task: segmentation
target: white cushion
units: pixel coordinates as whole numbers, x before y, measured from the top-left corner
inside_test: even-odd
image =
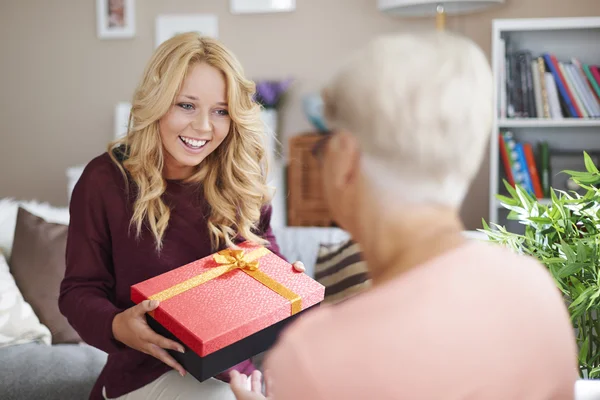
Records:
[[[317,257],[319,248],[321,244],[336,244],[348,240],[350,236],[348,233],[338,228],[320,227],[281,227],[274,226],[272,229],[283,256],[291,263],[298,261],[302,261],[306,268],[306,273],[313,278],[314,274],[314,267]]]
[[[15,282],[14,278],[10,273],[8,265],[4,256],[0,253],[0,348],[18,344],[22,344],[37,341],[50,345],[51,341],[51,334],[48,328],[41,323],[29,304],[25,301]]]
[[[2,198],[0,201],[0,249],[9,260],[10,258],[16,223],[17,213],[19,206],[24,208],[33,214],[45,219],[49,222],[68,225],[69,221],[69,213],[68,208],[55,207],[49,204],[35,201],[18,201],[11,198]]]

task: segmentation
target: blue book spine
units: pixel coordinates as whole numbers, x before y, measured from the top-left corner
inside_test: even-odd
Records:
[[[510,160],[511,168],[515,184],[525,188],[523,177],[523,173],[522,166],[519,160],[517,148],[517,143],[512,132],[508,131],[502,133],[506,144],[507,150],[507,155]]]
[[[553,76],[558,89],[564,100],[571,115],[571,117],[575,118],[579,117],[580,119],[582,116],[578,114],[573,104],[569,95],[568,89],[563,85],[563,81],[561,79],[561,71],[556,69],[552,59],[549,53],[543,54],[543,56],[547,66]]]
[[[533,184],[531,179],[531,175],[526,160],[524,152],[522,143],[517,143],[516,148],[519,162],[522,167],[522,172],[523,188],[533,196],[535,197],[535,193],[533,188]]]

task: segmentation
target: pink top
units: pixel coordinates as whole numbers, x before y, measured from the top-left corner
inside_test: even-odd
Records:
[[[578,377],[574,333],[560,294],[548,272],[532,258],[520,256],[498,246],[482,243],[469,243],[408,272],[385,284],[337,306],[323,307],[295,323],[284,335],[267,360],[267,368],[273,380],[275,400],[376,399],[484,399],[488,400],[525,399],[529,400],[572,399],[575,381]]]

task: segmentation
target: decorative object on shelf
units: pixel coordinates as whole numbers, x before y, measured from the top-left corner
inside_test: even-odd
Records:
[[[288,190],[288,226],[323,226],[327,227],[334,226],[323,194],[321,170],[318,160],[313,155],[313,150],[316,144],[322,139],[322,135],[313,133],[292,136],[289,140]]]
[[[275,159],[278,152],[277,147],[278,117],[277,110],[273,109],[261,109],[261,119],[265,127],[266,131],[266,142],[265,144],[268,155]]]
[[[324,105],[322,97],[318,93],[309,94],[303,97],[303,109],[305,114],[307,118],[316,129],[320,132],[324,132],[328,130],[324,117],[323,113],[323,109]]]
[[[285,94],[293,82],[293,79],[290,78],[282,80],[261,80],[256,82],[256,92],[254,98],[254,100],[266,109],[277,109],[279,106]]]
[[[292,78],[280,81],[274,80],[269,80],[257,81],[256,86],[255,101],[262,106],[261,117],[266,130],[265,141],[266,150],[270,166],[267,180],[268,184],[275,188],[275,194],[272,200],[272,205],[273,209],[271,223],[272,226],[285,226],[286,216],[286,194],[284,164],[279,156],[279,143],[278,136],[279,130],[278,113],[278,109],[281,105],[282,99],[284,95],[292,84]]]
[[[232,14],[248,14],[267,13],[290,12],[295,10],[296,6],[296,0],[230,0],[230,9]]]
[[[600,378],[600,283],[598,278],[600,274],[600,219],[598,215],[600,205],[597,200],[600,196],[600,173],[588,154],[584,152],[584,162],[587,172],[563,171],[578,185],[586,191],[582,194],[551,189],[551,202],[547,205],[541,204],[518,185],[514,188],[505,182],[509,196],[497,196],[504,207],[510,210],[511,216],[525,226],[525,234],[518,234],[507,231],[505,227],[495,224],[491,227],[484,221],[482,230],[491,241],[504,245],[519,253],[534,257],[547,267],[567,303],[572,322],[576,331],[579,350],[579,364],[581,378]]]
[[[394,15],[413,17],[436,16],[436,25],[438,30],[444,30],[446,15],[456,15],[478,11],[493,5],[504,3],[504,0],[378,0],[379,9],[384,12]]]
[[[131,38],[135,36],[135,0],[96,0],[97,36],[101,39],[112,39]]]
[[[290,78],[283,80],[264,80],[256,82],[256,92],[253,100],[262,106],[261,116],[267,129],[268,136],[266,145],[269,153],[274,156],[278,153],[277,148],[277,138],[279,130],[278,121],[278,109],[280,106],[284,95],[294,81]]]
[[[131,103],[125,102],[121,102],[116,105],[115,109],[114,120],[114,139],[119,139],[127,134],[128,127],[131,108]]]
[[[213,14],[194,14],[190,15],[161,15],[156,18],[155,46],[157,47],[165,41],[178,34],[186,32],[197,32],[202,35],[211,37],[218,38],[218,17]]]

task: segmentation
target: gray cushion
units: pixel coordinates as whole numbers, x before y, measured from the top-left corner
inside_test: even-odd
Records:
[[[76,400],[89,398],[89,394],[106,361],[106,354],[96,349],[86,345],[72,344],[64,344],[49,346],[38,343],[11,346],[0,349],[0,399],[7,400],[43,399],[47,400],[60,399],[69,399]]]

